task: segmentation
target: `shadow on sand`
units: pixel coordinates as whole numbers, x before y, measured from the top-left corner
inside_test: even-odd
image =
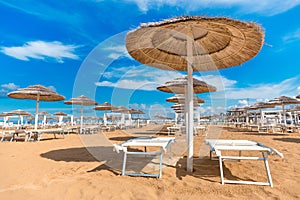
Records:
[[[273,140],[276,140],[285,142],[300,143],[300,138],[273,138]]]
[[[183,177],[187,176],[191,176],[211,182],[221,182],[220,175],[219,161],[217,160],[212,160],[207,156],[202,158],[196,157],[194,157],[194,163],[193,168],[194,166],[194,172],[190,173],[186,171],[186,157],[180,159],[175,167],[176,169],[176,177],[181,180],[182,180]],[[223,163],[223,167],[224,179],[236,180],[243,181],[254,181],[256,180],[248,179],[244,179],[240,177],[234,176],[228,168]]]

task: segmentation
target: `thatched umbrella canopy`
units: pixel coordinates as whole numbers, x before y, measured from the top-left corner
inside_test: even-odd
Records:
[[[260,123],[263,124],[263,113],[262,109],[267,108],[274,108],[275,106],[275,105],[268,102],[256,102],[256,103],[248,107],[248,110],[259,110],[260,112]]]
[[[176,108],[180,109],[184,109],[185,108],[185,104],[181,104],[177,103],[173,105],[172,104],[171,108],[176,109]],[[194,104],[194,108],[198,107],[199,106],[201,105],[195,102]]]
[[[107,102],[105,102],[101,104],[96,106],[94,109],[95,110],[100,110],[105,111],[110,110],[114,110],[117,108],[111,104]]]
[[[117,106],[119,107],[114,107],[116,108],[112,110],[112,112],[121,113],[129,113],[130,109],[124,106]]]
[[[41,115],[52,115],[50,113],[45,111],[42,111],[37,114]]]
[[[81,107],[80,112],[81,116],[80,119],[81,117],[80,124],[80,133],[82,133],[83,125],[83,106],[91,106],[99,104],[95,101],[83,95],[81,95],[81,96],[73,98],[70,99],[64,102],[64,104],[73,105],[80,105]]]
[[[300,104],[300,101],[294,98],[285,96],[282,96],[275,98],[269,101],[268,103],[278,106],[281,106],[282,108],[283,118],[285,126],[286,124],[286,118],[285,109],[285,105],[294,104]]]
[[[8,112],[8,113],[12,115],[27,116],[32,116],[32,114],[24,110],[18,109],[16,110],[15,110]]]
[[[95,101],[83,95],[81,95],[81,96],[73,98],[70,99],[64,102],[64,104],[69,104],[69,105],[73,104],[74,105],[89,106],[97,105],[99,104]]]
[[[264,34],[261,27],[255,23],[244,22],[227,18],[215,18],[196,16],[187,16],[170,19],[160,22],[155,22],[142,25],[137,29],[128,33],[126,40],[126,46],[130,55],[138,61],[144,64],[162,69],[173,70],[188,71],[187,98],[188,111],[187,124],[188,146],[187,171],[192,172],[193,168],[193,111],[192,107],[193,85],[192,75],[193,71],[204,71],[221,69],[239,65],[255,56],[260,50],[264,41]]]
[[[137,109],[129,109],[129,113],[132,114],[139,114],[137,115],[142,114],[146,114],[142,111]]]
[[[18,126],[21,121],[21,124],[23,124],[23,116],[32,116],[32,114],[24,110],[18,109],[17,110],[13,110],[9,112],[8,113],[8,114],[13,115],[18,115],[19,119],[18,120]]]
[[[186,98],[185,97],[183,94],[177,94],[171,97],[166,99],[167,102],[178,103],[184,103]],[[194,102],[201,104],[201,103],[205,103],[205,100],[202,99],[196,96],[194,96],[193,99]]]
[[[142,24],[139,29],[129,32],[126,39],[126,46],[130,55],[141,63],[163,69],[186,71],[188,67],[187,54],[188,37],[193,40],[191,52],[193,65],[193,70],[198,71],[203,71],[221,69],[239,65],[255,56],[261,50],[264,40],[264,34],[262,28],[254,22],[244,22],[227,18],[215,18],[196,16],[187,16],[166,20],[161,22],[157,22]]]
[[[101,104],[96,106],[94,109],[94,110],[98,110],[105,111],[104,115],[103,116],[104,125],[106,126],[107,122],[107,120],[106,111],[111,110],[109,111],[117,109],[116,107],[111,104],[107,102],[105,102]]]
[[[56,112],[54,113],[53,114],[53,115],[58,116],[67,116],[67,114],[63,112]]]
[[[8,112],[2,112],[4,113],[0,113],[0,117],[12,116],[14,114],[12,114]]]
[[[40,101],[60,101],[65,99],[65,97],[52,90],[51,89],[41,85],[32,85],[34,86],[29,86],[26,88],[22,88],[12,92],[8,93],[8,97],[12,98],[21,99],[29,99],[36,100],[36,106],[35,125],[35,129],[37,129],[38,117],[39,100]]]
[[[182,77],[176,78],[173,80],[166,82],[164,85],[157,87],[157,89],[164,92],[180,94],[185,94],[186,90],[186,87],[188,83],[188,79],[186,75],[185,77]],[[197,79],[193,78],[193,87],[194,93],[200,93],[211,92],[215,92],[217,88]]]

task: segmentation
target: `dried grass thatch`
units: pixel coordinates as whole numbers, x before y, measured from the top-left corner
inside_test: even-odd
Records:
[[[81,96],[73,98],[71,98],[71,99],[64,102],[66,104],[73,104],[75,105],[90,106],[99,104],[95,101],[83,95],[81,95]]]
[[[275,98],[269,101],[269,103],[273,104],[274,105],[280,105],[295,104],[300,104],[300,101],[294,98],[285,96],[282,96]]]
[[[194,71],[204,71],[221,69],[239,65],[255,56],[260,50],[264,42],[264,34],[262,29],[258,24],[251,22],[244,22],[227,18],[215,18],[195,16],[186,16],[153,23],[143,24],[137,29],[128,33],[126,40],[126,46],[129,53],[132,57],[141,63],[163,69],[187,71],[187,43],[188,39],[192,39],[191,61]]]
[[[178,103],[184,103],[185,101],[185,95],[181,94],[177,94],[171,97],[166,99],[167,102]],[[193,101],[200,104],[202,103],[206,103],[204,102],[206,101],[196,96],[194,96]]]
[[[8,113],[12,115],[27,116],[32,116],[32,114],[24,110],[18,109],[19,110],[15,110],[8,112]]]
[[[26,88],[22,88],[12,92],[8,93],[8,97],[12,98],[21,99],[28,99],[37,100],[38,96],[40,101],[60,101],[65,99],[65,97],[52,90],[51,89],[41,85],[32,85],[34,86],[29,86]]]
[[[113,110],[117,108],[111,104],[107,102],[105,102],[95,107],[94,110],[103,110],[101,111]]]
[[[53,114],[53,115],[58,116],[67,116],[67,114],[63,112],[56,112],[54,113]]]
[[[188,83],[187,78],[187,76],[183,77],[180,77],[175,79],[171,81],[166,82],[164,85],[157,87],[157,89],[164,92],[180,94],[185,94],[186,87]],[[197,79],[193,78],[193,85],[194,93],[200,93],[211,92],[215,92],[216,90],[217,89],[213,86],[209,85],[206,83]]]
[[[274,108],[275,106],[275,104],[273,104],[266,102],[256,102],[256,103],[249,107],[247,108],[250,110],[255,110],[265,108]]]
[[[112,111],[112,112],[121,113],[129,113],[130,109],[124,106],[117,106],[119,107],[115,107]]]

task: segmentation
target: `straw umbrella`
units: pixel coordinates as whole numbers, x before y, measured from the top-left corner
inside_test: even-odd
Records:
[[[64,104],[73,105],[80,105],[80,131],[78,132],[82,133],[83,127],[83,106],[90,106],[97,105],[99,104],[95,101],[83,95],[81,95],[81,96],[73,98],[70,99],[64,102]]]
[[[181,94],[185,94],[186,90],[186,86],[188,85],[188,77],[186,76],[182,77],[176,78],[174,80],[168,81],[164,84],[160,86],[157,87],[158,90],[169,93]],[[194,93],[200,93],[211,92],[215,92],[217,88],[197,79],[193,78],[193,89]]]
[[[275,105],[268,102],[256,102],[256,103],[248,107],[248,110],[255,110],[259,109],[260,113],[260,124],[263,125],[263,113],[262,109],[267,108],[274,108],[275,106]]]
[[[163,85],[162,85],[156,88],[159,90],[165,92],[185,95],[188,88],[188,76],[184,76],[184,77],[175,78],[174,80],[168,81]],[[194,114],[194,110],[191,106],[194,104],[193,97],[191,97],[191,104],[186,103],[189,102],[189,98],[185,98],[185,120],[186,128],[185,126],[186,132],[186,139],[189,150],[189,152],[194,151],[191,148],[193,137]],[[197,93],[214,92],[216,91],[216,88],[204,82],[194,78],[190,78],[192,79],[192,84],[191,82],[193,93]],[[194,96],[194,94],[191,95]]]
[[[8,112],[10,115],[18,115],[19,118],[18,123],[18,127],[20,123],[23,124],[23,116],[32,116],[32,114],[24,110],[18,109],[16,110],[15,110]]]
[[[41,85],[32,85],[34,86],[29,86],[26,88],[22,88],[12,92],[8,93],[8,97],[12,98],[21,99],[29,99],[36,100],[36,104],[35,123],[35,130],[37,129],[38,121],[38,115],[39,101],[60,101],[65,99],[65,97],[52,90],[51,89]]]
[[[185,97],[183,94],[177,94],[173,96],[166,99],[167,102],[178,103],[184,103],[186,98]],[[194,102],[201,104],[201,103],[205,103],[205,100],[202,99],[196,96],[194,96],[193,99]]]
[[[43,119],[42,124],[43,125],[45,126],[46,125],[47,117],[48,116],[52,115],[51,114],[45,111],[42,111],[37,114],[42,115],[43,115]]]
[[[121,113],[121,124],[125,124],[125,114],[129,114],[130,109],[124,106],[120,106],[116,107],[116,108],[112,110],[112,112]]]
[[[101,104],[96,106],[94,109],[95,110],[99,110],[104,111],[103,120],[105,127],[107,124],[107,120],[106,111],[110,111],[116,109],[116,107],[111,104],[107,102],[105,102]]]
[[[185,99],[185,95],[181,94],[177,94],[173,96],[166,99],[167,102],[178,103],[185,103],[186,97]],[[194,95],[193,100],[195,102],[199,104],[205,103],[205,100],[202,99]],[[197,113],[198,123],[200,123],[200,116],[199,109]],[[175,111],[175,121],[177,124],[178,115],[177,111],[176,113]]]
[[[187,101],[188,109],[188,122],[190,127],[189,132],[188,145],[187,172],[193,172],[193,131],[192,126],[193,108],[193,90],[192,86],[193,84],[192,75],[193,71],[202,71],[215,70],[239,65],[255,56],[261,49],[263,42],[264,35],[260,26],[254,23],[247,23],[236,20],[232,20],[228,18],[214,18],[195,16],[186,16],[153,23],[143,24],[137,29],[128,33],[126,40],[126,46],[130,55],[138,61],[147,65],[167,70],[173,70],[188,71]]]
[[[285,105],[294,104],[300,104],[300,100],[299,102],[297,99],[290,97],[285,96],[281,96],[276,98],[275,98],[269,101],[269,103],[275,105],[282,106],[282,111],[283,115],[284,125],[286,125],[286,120]]]
[[[64,115],[65,116],[67,116],[67,114],[63,112],[56,112],[52,114],[57,117],[58,117],[59,120],[57,120],[59,125],[62,123]]]
[[[140,121],[139,116],[141,114],[146,114],[142,111],[137,109],[131,109],[133,108],[129,109],[130,119],[132,119],[131,115],[136,114],[138,115],[137,120],[137,127],[141,126],[140,125],[139,119]]]
[[[298,99],[300,99],[300,95],[299,95],[295,97]]]

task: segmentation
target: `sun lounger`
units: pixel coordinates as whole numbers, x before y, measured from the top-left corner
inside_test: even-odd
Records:
[[[24,130],[16,130],[12,133],[13,135],[13,137],[11,141],[21,141],[19,140],[26,142],[27,142],[30,135],[30,131]]]
[[[114,144],[114,148],[118,153],[122,150],[124,153],[123,165],[122,170],[122,176],[126,175],[133,176],[139,176],[156,177],[160,178],[162,175],[162,158],[163,152],[166,152],[168,148],[171,148],[171,145],[175,140],[175,138],[164,138],[160,137],[158,138],[137,138],[131,139],[119,145]],[[126,163],[127,155],[157,155],[160,157],[159,168],[159,173],[157,174],[134,173],[132,173],[126,172]],[[161,150],[152,152],[128,151],[128,147],[160,147],[158,148]],[[170,157],[171,155],[171,149],[170,150]]]
[[[208,128],[207,127],[207,126],[202,125],[200,126],[195,126],[194,128],[194,132],[197,136],[199,132],[203,134],[200,135],[205,136],[207,135],[206,132]]]
[[[168,136],[172,134],[175,134],[176,136],[176,133],[181,132],[181,126],[169,126],[171,127],[167,127],[168,132]]]
[[[10,143],[13,139],[13,133],[16,131],[12,130],[7,130],[9,131],[3,131],[0,133],[2,137],[1,138],[1,142],[6,141],[10,141]]]
[[[205,140],[205,142],[210,148],[210,158],[213,159],[212,157],[212,153],[213,153],[218,157],[220,169],[221,182],[222,184],[226,183],[245,184],[268,185],[272,187],[273,187],[272,179],[271,176],[269,166],[267,159],[268,155],[272,154],[276,154],[280,156],[281,157],[283,157],[283,154],[274,149],[271,148],[264,145],[260,143],[246,140]],[[259,160],[264,161],[265,166],[268,180],[268,182],[241,181],[231,180],[224,180],[223,169],[223,161],[226,160]],[[241,156],[241,151],[257,151],[262,152],[263,156],[264,157],[257,157]],[[238,151],[240,152],[240,156],[224,156],[222,155],[222,151]]]
[[[39,129],[30,131],[30,135],[28,139],[28,141],[33,140],[35,140],[40,141],[42,138],[42,134],[45,133],[51,133],[53,134],[55,139],[56,139],[56,134],[58,134],[63,135],[63,139],[65,137],[64,134],[64,130],[61,128],[55,128],[51,129]]]

